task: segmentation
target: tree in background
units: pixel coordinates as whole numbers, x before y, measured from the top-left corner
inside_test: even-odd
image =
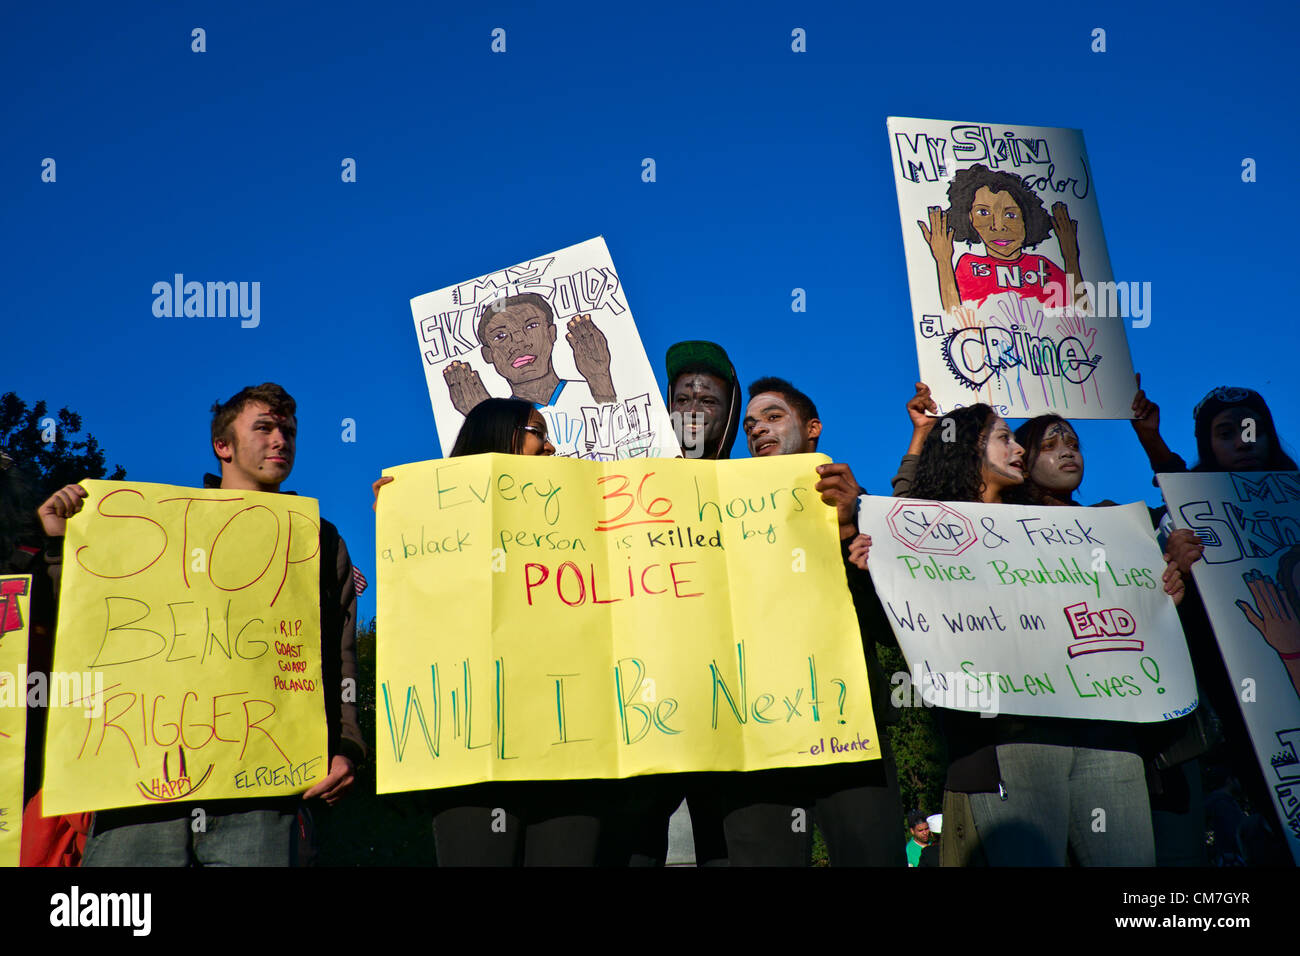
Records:
[[[97,440],[89,433],[78,439],[82,426],[82,416],[65,407],[53,415],[48,414],[46,401],[41,400],[30,407],[13,392],[0,396],[0,450],[28,475],[34,487],[37,505],[64,485],[89,478],[125,479],[126,473],[122,465],[116,465],[111,474],[107,472],[106,457]]]
[[[932,708],[908,706],[900,709],[898,723],[887,727],[898,772],[901,802],[905,813],[917,808],[928,814],[940,812],[947,765],[947,757]],[[885,674],[908,673],[906,661],[899,650],[878,646],[878,656]],[[900,830],[905,830],[905,822],[899,820]]]
[[[42,555],[45,539],[36,510],[56,489],[88,477],[99,478],[106,476],[105,455],[92,435],[76,440],[82,425],[80,416],[66,408],[49,417],[44,400],[30,408],[12,392],[0,396],[0,574],[32,574],[27,665],[29,672],[47,672],[51,669],[55,610],[53,590]],[[30,798],[40,786],[45,722],[45,708],[31,708],[28,713],[24,769],[24,799]],[[109,477],[118,481],[126,476],[120,464]]]

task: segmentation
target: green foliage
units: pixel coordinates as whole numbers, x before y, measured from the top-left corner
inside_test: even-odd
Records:
[[[0,396],[0,449],[17,463],[33,480],[39,503],[63,486],[87,478],[125,479],[127,473],[119,464],[108,474],[105,454],[92,434],[87,433],[83,440],[77,437],[82,427],[82,416],[65,407],[53,415],[48,414],[46,402],[42,400],[30,407],[13,392]]]
[[[814,826],[813,836],[814,836],[811,865],[814,867],[830,867],[829,852],[824,836],[819,828]]]
[[[899,723],[887,728],[898,771],[901,801],[905,814],[916,808],[928,814],[940,812],[947,764],[947,756],[932,708],[911,706],[911,693],[906,696],[909,706],[898,708]],[[886,675],[909,671],[905,659],[899,650],[878,646],[878,658]],[[899,825],[905,830],[904,820]]]

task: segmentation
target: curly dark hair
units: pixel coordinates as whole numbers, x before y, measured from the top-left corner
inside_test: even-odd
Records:
[[[948,224],[954,233],[953,240],[974,244],[982,241],[972,223],[970,213],[977,191],[985,186],[993,193],[1007,192],[1022,212],[1025,230],[1024,248],[1030,248],[1050,237],[1052,229],[1052,220],[1039,197],[1026,184],[1022,178],[1009,173],[992,171],[982,164],[975,164],[958,172],[948,187],[949,208],[946,212]]]
[[[990,405],[981,403],[954,410],[938,420],[926,438],[918,463],[915,479],[909,497],[933,500],[979,502],[983,488],[982,469],[989,430],[997,417]]]
[[[1039,505],[1046,503],[1047,492],[1033,481],[1031,475],[1036,460],[1040,452],[1043,438],[1050,425],[1059,423],[1068,427],[1078,435],[1071,422],[1061,416],[1051,413],[1035,417],[1025,422],[1014,431],[1015,441],[1025,449],[1024,463],[1025,481],[1020,485],[1006,490],[1003,495],[1003,500],[1009,503]],[[1076,503],[1070,498],[1069,504]],[[1082,455],[1081,440],[1079,446]]]

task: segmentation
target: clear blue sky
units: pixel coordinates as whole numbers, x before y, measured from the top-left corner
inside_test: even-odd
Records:
[[[979,14],[974,4],[395,4],[130,2],[8,6],[0,26],[4,145],[0,157],[5,374],[0,389],[74,408],[131,479],[193,485],[214,465],[207,438],[209,406],[247,384],[278,380],[299,399],[300,442],[291,488],[318,498],[374,581],[370,482],[384,466],[434,457],[438,449],[408,298],[601,234],[605,235],[654,368],[673,340],[708,337],[726,345],[745,382],[769,373],[790,378],[816,399],[826,428],[822,448],[883,494],[911,432],[903,409],[917,371],[885,118],[887,114],[1083,128],[1116,279],[1152,282],[1152,325],[1129,333],[1135,363],[1164,412],[1168,442],[1192,459],[1191,406],[1214,384],[1244,384],[1263,391],[1293,452],[1300,440],[1293,353],[1300,335],[1266,328],[1295,293],[1295,254],[1284,234],[1295,201],[1283,175],[1297,157],[1295,46],[1300,15],[1292,4],[1180,4],[1165,16],[1130,3],[1038,4]],[[1080,425],[1088,462],[1083,499],[1159,500],[1138,445],[1124,421]],[[197,280],[261,282],[261,326],[244,330],[235,319],[155,318],[151,286],[179,272]],[[790,312],[792,288],[807,290],[807,314]],[[356,158],[358,182],[340,181],[342,158]],[[1258,182],[1241,182],[1242,158],[1257,160]],[[206,29],[207,53],[191,53],[192,28]],[[1092,28],[1106,29],[1107,52],[1090,52]],[[790,52],[793,28],[807,31],[807,53]],[[507,53],[489,51],[495,27],[506,29]],[[641,182],[642,158],[656,159],[657,182]],[[57,182],[41,182],[43,158],[56,159]],[[342,419],[357,421],[357,442],[342,442]]]

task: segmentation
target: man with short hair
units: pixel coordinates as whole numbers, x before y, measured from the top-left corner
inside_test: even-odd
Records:
[[[922,852],[931,842],[931,836],[930,825],[925,814],[918,810],[913,810],[908,817],[908,827],[910,836],[905,845],[909,868],[919,867]]]
[[[811,827],[797,833],[790,825],[793,811],[809,808],[825,838],[832,865],[903,866],[905,859],[896,841],[896,822],[903,817],[895,767],[886,736],[880,736],[881,759],[804,768],[771,770],[735,775],[729,786],[732,802],[724,821],[728,853],[732,865],[806,865],[811,856]],[[897,646],[868,576],[848,562],[848,545],[857,534],[857,498],[863,492],[846,463],[817,465],[819,480],[814,486],[826,504],[836,509],[846,574],[859,624],[877,731],[893,714],[875,648],[877,636]],[[813,400],[786,380],[767,376],[752,383],[742,425],[752,457],[815,453],[823,427]]]
[[[299,796],[205,802],[205,828],[192,832],[192,804],[132,807],[96,812],[82,862],[82,866],[185,866],[190,865],[289,866],[311,847],[300,845],[296,834],[305,830],[309,817],[299,821]],[[321,663],[328,737],[329,769],[326,777],[301,795],[304,801],[319,796],[332,806],[354,785],[356,764],[366,755],[355,703],[344,701],[343,683],[356,681],[355,634],[356,598],[348,549],[334,526],[322,518],[320,534]],[[219,462],[221,475],[204,475],[204,487],[277,493],[292,470],[296,449],[296,403],[280,385],[269,383],[245,388],[226,402],[212,406],[211,447]],[[46,559],[57,582],[67,519],[82,509],[88,492],[74,483],[57,491],[38,510],[47,538]]]

